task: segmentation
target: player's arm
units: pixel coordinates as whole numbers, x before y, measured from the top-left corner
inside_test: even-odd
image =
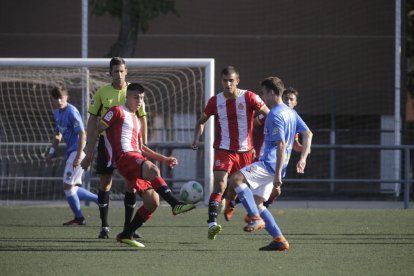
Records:
[[[303,145],[300,143],[298,133],[296,133],[295,136],[293,144],[293,150],[296,152],[302,152],[303,148]]]
[[[142,145],[143,155],[148,158],[151,159],[159,161],[164,163],[170,167],[172,168],[173,167],[178,164],[178,162],[176,158],[171,156],[169,157],[163,155],[156,152],[152,150],[148,147],[146,145]]]
[[[85,170],[88,168],[92,161],[92,158],[96,142],[98,137],[100,133],[104,131],[109,127],[104,121],[100,121],[94,128],[90,128],[90,134],[88,131],[88,142],[86,146],[86,154],[85,158],[81,161],[81,167]]]
[[[279,187],[282,183],[282,171],[286,153],[286,144],[284,140],[277,140],[276,143],[277,150],[276,151],[276,163],[275,174],[273,183],[274,187],[275,188]]]
[[[78,134],[78,144],[77,153],[73,163],[73,166],[74,168],[80,165],[82,152],[85,146],[86,142],[86,134],[85,130],[81,130]]]
[[[145,104],[143,103],[137,113],[138,117],[140,120],[141,125],[141,129],[140,131],[142,136],[142,140],[143,144],[147,145],[148,141],[148,135],[147,120],[145,108]]]
[[[205,125],[206,121],[207,123],[208,117],[204,112],[203,114],[199,120],[197,122],[195,126],[194,135],[194,139],[192,143],[191,148],[195,151],[198,147],[199,140],[204,130]]]
[[[311,146],[313,134],[310,130],[306,130],[308,131],[301,132],[301,134],[303,138],[303,147],[299,161],[297,163],[296,167],[297,173],[304,173],[304,170],[306,166],[306,160],[311,151]]]
[[[260,109],[259,112],[265,116],[267,116],[267,115],[269,112],[269,107],[268,109],[267,105],[264,104]]]
[[[45,155],[46,159],[49,160],[53,157],[62,138],[62,134],[60,132],[56,132],[52,140],[51,145],[48,150],[48,151]]]

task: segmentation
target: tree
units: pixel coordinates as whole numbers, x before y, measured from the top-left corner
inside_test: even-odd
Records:
[[[126,57],[133,57],[135,52],[139,32],[146,33],[149,28],[149,21],[156,18],[161,14],[165,15],[171,12],[172,13],[178,16],[175,6],[174,0],[90,0],[91,12],[96,15],[101,16],[108,14],[113,17],[121,20],[120,28],[117,40],[111,47],[109,52],[105,55],[108,57],[119,56]]]

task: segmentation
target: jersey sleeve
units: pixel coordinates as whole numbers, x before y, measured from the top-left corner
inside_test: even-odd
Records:
[[[111,126],[120,118],[121,114],[120,110],[120,106],[117,106],[110,108],[102,119],[101,121],[109,127]]]
[[[79,133],[83,131],[84,131],[84,125],[80,114],[76,109],[72,109],[72,111],[70,114],[70,121],[73,126],[75,133]]]
[[[262,100],[260,96],[251,91],[247,91],[248,95],[248,98],[253,107],[253,109],[257,110],[261,110],[261,109],[265,104],[263,100]]]
[[[214,96],[210,98],[204,110],[204,114],[208,117],[215,115],[216,111],[216,101],[217,97],[215,96]]]
[[[96,116],[99,116],[103,105],[102,100],[100,96],[101,92],[100,93],[101,89],[99,89],[94,95],[90,102],[90,104],[88,110],[89,113]]]

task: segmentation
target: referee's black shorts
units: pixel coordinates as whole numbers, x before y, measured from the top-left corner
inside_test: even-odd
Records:
[[[104,136],[100,134],[99,138],[97,154],[97,161],[96,174],[101,175],[112,175],[115,168],[112,166],[107,167],[108,161],[108,159],[105,150],[105,143]]]

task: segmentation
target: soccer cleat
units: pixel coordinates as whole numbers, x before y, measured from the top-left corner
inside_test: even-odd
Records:
[[[134,232],[132,237],[135,239],[142,238],[141,232],[140,234],[138,231],[136,231]]]
[[[232,218],[235,212],[235,209],[233,205],[232,205],[230,200],[226,200],[225,204],[224,217],[226,221],[230,221]]]
[[[144,248],[145,246],[145,245],[135,240],[134,239],[133,237],[127,238],[123,237],[122,234],[123,233],[121,233],[117,235],[116,240],[121,243],[124,243],[132,247]]]
[[[289,249],[289,244],[285,237],[283,236],[276,236],[278,237],[274,238],[272,242],[266,246],[260,248],[259,250],[262,251],[285,251]]]
[[[109,227],[102,227],[98,237],[100,239],[109,239]]]
[[[74,219],[67,222],[63,223],[63,226],[79,226],[86,225],[86,221],[84,217],[79,217],[81,218],[74,218]]]
[[[195,208],[196,206],[193,204],[189,204],[181,203],[176,205],[172,208],[172,212],[174,216],[179,214],[187,212]]]
[[[244,221],[247,223],[248,223],[252,220],[251,219],[248,215],[248,214],[244,217]]]
[[[246,232],[253,232],[265,228],[265,223],[261,218],[259,215],[254,215],[256,216],[250,217],[250,222],[242,229]]]
[[[216,240],[215,239],[218,234],[222,229],[223,228],[219,225],[215,225],[211,226],[208,230],[208,239],[212,240]]]

